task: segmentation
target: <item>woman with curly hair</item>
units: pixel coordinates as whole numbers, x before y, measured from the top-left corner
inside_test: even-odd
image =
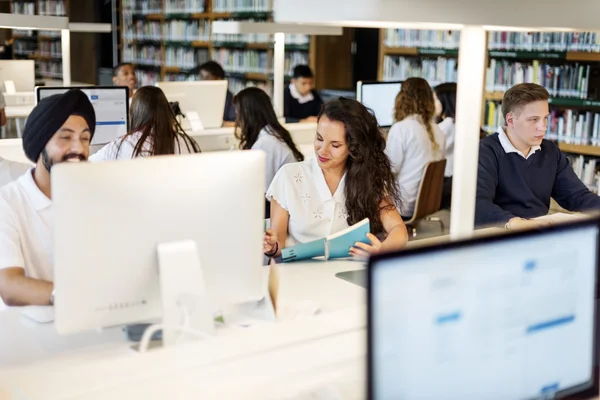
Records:
[[[413,214],[419,187],[425,167],[427,163],[443,159],[445,155],[445,138],[444,134],[435,122],[435,105],[433,91],[427,82],[421,78],[409,78],[403,82],[395,101],[394,118],[396,122],[391,126],[388,136],[386,152],[390,159],[397,183],[403,194],[403,201],[400,211],[403,218],[409,219]]]
[[[392,172],[390,162],[384,151],[386,144],[375,117],[365,106],[354,100],[340,98],[325,104],[318,117],[317,130],[314,143],[316,158],[306,162],[287,164],[280,169],[267,192],[267,197],[271,202],[271,229],[266,232],[264,243],[264,251],[267,256],[273,257],[280,256],[281,248],[322,238],[342,230],[366,218],[370,219],[371,232],[368,236],[370,244],[357,243],[355,247],[349,248],[349,255],[362,256],[377,252],[399,249],[406,244],[408,237],[406,227],[396,207],[400,204],[400,194]]]

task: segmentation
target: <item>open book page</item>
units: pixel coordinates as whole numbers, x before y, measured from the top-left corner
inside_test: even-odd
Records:
[[[565,213],[557,212],[559,213],[550,214],[540,217],[534,219],[537,220],[547,222],[551,224],[560,223],[567,223],[585,219],[590,217],[586,214],[580,213]]]
[[[363,220],[346,229],[335,234],[331,235],[326,238],[326,259],[349,257],[350,248],[353,247],[356,242],[360,242],[368,244],[371,243],[366,234],[370,232],[370,222],[368,218]]]

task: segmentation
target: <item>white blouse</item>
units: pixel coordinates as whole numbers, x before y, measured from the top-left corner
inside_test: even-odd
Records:
[[[413,215],[419,187],[421,182],[426,164],[444,158],[445,152],[445,135],[435,123],[431,122],[434,134],[435,140],[439,147],[438,151],[434,152],[427,132],[421,121],[420,116],[412,115],[392,125],[388,134],[386,153],[390,159],[401,193],[403,203],[400,212],[402,216],[409,217]]]
[[[103,147],[94,154],[88,158],[90,162],[98,162],[116,160],[128,160],[133,158],[135,147],[142,135],[142,132],[137,132],[130,135],[126,136],[124,142],[122,137],[117,138]],[[191,146],[188,151],[189,142],[188,144],[183,138],[179,137],[175,146],[175,154],[188,154],[192,152]],[[139,157],[146,157],[150,156],[152,138],[149,137],[144,143]],[[121,146],[119,150],[119,145]]]
[[[254,150],[263,150],[266,154],[266,185],[265,190],[268,189],[276,173],[283,165],[297,161],[292,151],[287,144],[276,137],[268,127],[264,127],[260,132],[256,142],[254,144],[251,149]]]
[[[323,238],[344,229],[348,228],[345,191],[345,174],[342,178],[334,194],[332,195],[325,180],[323,173],[318,164],[316,158],[306,161],[287,164],[280,169],[275,176],[266,194],[267,199],[271,201],[275,200],[283,208],[289,213],[288,234],[285,246],[288,247],[293,245]]]
[[[453,118],[446,118],[438,124],[439,127],[445,135],[446,145],[445,147],[446,151],[445,156],[447,161],[445,171],[445,177],[452,177],[453,173],[453,159],[455,136],[455,123]]]

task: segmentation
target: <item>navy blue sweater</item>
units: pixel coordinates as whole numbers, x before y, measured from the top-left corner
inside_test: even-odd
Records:
[[[551,197],[564,208],[570,211],[587,211],[600,209],[600,197],[590,191],[575,174],[566,157],[553,142],[543,140],[541,148],[527,159],[516,153],[505,153],[497,133],[480,140],[475,226],[496,225],[504,224],[514,217],[533,218],[548,214]]]

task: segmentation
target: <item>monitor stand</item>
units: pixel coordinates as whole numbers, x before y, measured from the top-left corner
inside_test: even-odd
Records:
[[[158,255],[159,275],[163,312],[163,331],[162,340],[164,346],[171,346],[186,340],[198,338],[185,333],[184,330],[197,332],[201,334],[212,336],[216,332],[212,310],[214,309],[210,303],[202,268],[198,255],[197,245],[193,240],[159,244],[157,248]]]

